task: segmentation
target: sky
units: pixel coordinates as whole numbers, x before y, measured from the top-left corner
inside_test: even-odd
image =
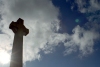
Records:
[[[100,1],[98,0],[0,0],[0,67],[9,67],[11,51],[12,51],[13,40],[14,38],[14,34],[9,28],[9,24],[13,21],[17,21],[18,18],[20,18],[24,19],[24,24],[29,30],[29,34],[26,36],[24,36],[23,45],[23,67],[100,67]]]

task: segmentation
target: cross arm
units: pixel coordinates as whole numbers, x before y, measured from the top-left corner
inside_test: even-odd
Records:
[[[25,35],[25,36],[29,33],[29,29],[27,29],[24,25],[24,20],[20,18],[17,20],[17,22],[12,21],[10,25],[9,26],[10,30],[11,28],[13,32],[16,33],[20,30],[23,31],[23,35]]]

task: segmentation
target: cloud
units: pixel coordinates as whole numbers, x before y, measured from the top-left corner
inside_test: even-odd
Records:
[[[98,0],[87,0],[89,1],[85,0],[76,0],[75,3],[76,3],[78,7],[78,11],[80,11],[80,12],[85,14],[85,15],[88,20],[88,22],[84,25],[88,28],[90,28],[94,29],[100,33],[99,31],[100,27],[100,21],[99,23],[100,19],[100,6],[99,8],[100,4],[100,1]]]
[[[11,41],[8,36],[4,34],[0,34],[0,51],[3,50],[11,50],[11,46],[9,45]]]
[[[0,48],[1,50],[5,50],[9,53],[11,53],[11,49],[13,41],[14,34],[13,33],[9,28],[9,23],[10,25],[11,21],[16,21],[19,17],[23,19],[24,19],[24,23],[25,25],[30,31],[28,35],[24,37],[24,55],[24,62],[29,61],[35,60],[36,59],[40,59],[41,57],[42,56],[39,53],[41,48],[46,54],[51,53],[52,53],[54,47],[58,45],[60,44],[58,43],[64,43],[64,45],[66,48],[64,55],[70,54],[79,50],[82,55],[84,55],[92,53],[93,51],[94,40],[97,39],[98,39],[99,35],[97,31],[90,29],[92,30],[86,30],[83,28],[79,26],[76,26],[73,30],[73,34],[63,33],[58,33],[59,29],[60,29],[60,25],[59,24],[60,20],[58,19],[59,13],[59,9],[52,4],[51,0],[18,0],[0,0],[2,1],[2,5],[0,7],[1,20],[0,21],[0,32],[2,32],[2,34],[0,34],[0,37],[3,37],[1,38],[0,39]]]
[[[65,54],[69,54],[73,52],[76,52],[78,49],[76,48],[79,48],[79,51],[83,56],[86,55],[87,55],[93,52],[94,51],[93,47],[96,39],[100,38],[100,31],[99,33],[100,25],[99,21],[100,17],[100,9],[99,5],[100,7],[100,2],[97,0],[75,0],[75,3],[72,3],[77,5],[72,6],[73,8],[71,9],[75,8],[73,7],[76,6],[78,7],[78,11],[80,11],[80,12],[85,14],[88,21],[84,26],[85,27],[76,26],[73,30],[73,34],[71,35],[71,39],[69,40],[68,41],[65,45],[66,46],[67,44],[68,47],[66,48],[68,48],[65,52]],[[69,46],[68,44],[73,44]]]
[[[84,25],[87,26],[89,28],[96,29],[94,30],[99,30],[100,28],[100,21],[99,23],[100,19],[100,6],[99,8],[100,4],[100,1],[98,0],[75,0],[76,5],[77,3],[78,11],[80,11],[82,14],[83,12],[88,20],[88,22]]]
[[[99,0],[75,0],[75,2],[78,6],[78,9],[81,13],[92,12],[99,10],[100,10],[100,6],[99,8],[100,4]]]
[[[8,44],[7,44],[3,41],[4,45],[5,43],[4,47],[9,45],[11,47],[14,35],[12,31],[9,29],[9,25],[11,22],[12,21],[16,21],[19,17],[23,19],[24,19],[25,25],[30,31],[28,35],[25,37],[24,38],[24,62],[29,61],[35,60],[36,59],[40,59],[41,55],[39,54],[40,50],[41,49],[46,51],[46,44],[48,43],[50,48],[48,49],[52,49],[52,46],[55,46],[59,44],[57,43],[64,41],[65,37],[64,36],[66,35],[62,34],[56,32],[60,29],[59,22],[58,18],[59,12],[58,8],[55,7],[50,0],[46,0],[42,1],[38,0],[16,0],[18,1],[14,0],[9,0],[11,1],[6,0],[2,0],[2,4],[1,9],[0,11],[2,20],[0,22],[0,28],[1,32],[2,32],[6,35],[4,39],[6,42],[9,39]],[[7,49],[7,51],[11,50],[11,48],[9,49]],[[1,46],[3,44],[1,43],[0,43]],[[48,51],[50,52],[53,50]],[[2,51],[4,49],[3,47]],[[0,35],[3,37],[1,34]],[[8,39],[6,39],[7,37]]]
[[[77,26],[73,29],[73,33],[74,34],[70,35],[70,40],[69,38],[65,44],[64,44],[66,47],[67,48],[65,52],[65,56],[67,54],[73,53],[71,52],[75,52],[79,50],[79,51],[81,55],[81,56],[85,56],[92,53],[93,52],[94,40],[98,39],[99,35],[100,34],[92,29],[90,30],[85,30],[85,29],[79,26]]]

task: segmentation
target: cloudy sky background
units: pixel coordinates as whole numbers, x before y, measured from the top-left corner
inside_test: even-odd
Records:
[[[0,53],[4,52],[3,51],[10,55],[11,53],[12,45],[14,36],[13,32],[9,29],[9,24],[13,21],[17,21],[18,18],[20,18],[24,19],[24,24],[29,30],[30,31],[28,35],[24,37],[24,54],[23,52],[24,63],[25,67],[29,67],[26,62],[32,62],[38,59],[40,62],[42,61],[44,56],[41,54],[41,50],[44,54],[49,55],[56,51],[56,47],[60,46],[59,48],[60,50],[61,44],[64,48],[63,52],[62,50],[62,55],[66,57],[68,57],[68,55],[72,55],[75,53],[77,54],[77,58],[78,57],[81,59],[91,55],[98,49],[94,49],[95,44],[100,41],[100,31],[99,33],[100,25],[100,2],[97,0],[88,0],[90,1],[84,0],[61,0],[39,0],[0,0]],[[0,65],[4,67],[8,67],[10,63],[2,65],[1,61],[0,64]],[[68,9],[69,7],[71,11],[75,13],[76,14],[70,13],[68,16],[69,9]],[[85,17],[85,19],[79,18],[84,15]],[[77,21],[73,23],[72,20],[75,21],[75,20]],[[32,67],[34,66],[29,66]],[[67,8],[68,10],[66,10]],[[66,15],[67,13],[67,17]],[[75,17],[77,18],[74,18]],[[67,19],[69,20],[66,20]]]

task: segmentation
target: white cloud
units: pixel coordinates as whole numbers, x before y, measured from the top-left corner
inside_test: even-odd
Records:
[[[11,46],[9,45],[11,41],[9,36],[8,36],[5,34],[0,34],[0,52],[2,50],[6,50],[4,51],[9,50],[7,51],[11,50]]]
[[[99,10],[100,10],[100,6],[99,8],[100,4],[100,2],[97,0],[75,0],[75,4],[76,2],[78,6],[78,9],[81,13],[92,12]]]
[[[54,33],[58,31],[60,27],[59,26],[59,19],[58,21],[59,10],[55,7],[53,5],[51,1],[49,0],[42,0],[44,1],[36,0],[9,0],[11,1],[6,0],[2,0],[3,4],[1,7],[1,13],[0,11],[2,18],[0,25],[0,29],[4,34],[5,32],[6,37],[9,37],[9,44],[6,44],[4,41],[5,46],[11,45],[13,40],[13,36],[14,36],[12,31],[9,29],[9,25],[11,22],[12,21],[16,21],[19,17],[23,19],[24,19],[25,25],[30,30],[29,34],[25,37],[24,38],[24,62],[27,61],[35,60],[36,59],[40,59],[40,57],[41,57],[39,53],[40,49],[46,50],[47,49],[45,47],[48,42],[50,46],[54,46],[55,43],[55,47],[59,42],[61,42],[65,39],[64,35],[59,33]],[[7,39],[5,38],[4,38],[5,40]]]
[[[94,30],[99,30],[100,28],[100,21],[99,23],[100,19],[100,1],[98,0],[75,0],[76,5],[77,3],[78,9],[80,12],[85,14],[87,19],[88,19],[88,21],[85,25],[89,28],[96,29]]]
[[[66,47],[67,48],[65,52],[65,56],[67,54],[73,53],[71,52],[76,52],[78,50],[79,50],[79,51],[81,54],[81,56],[84,56],[92,53],[93,52],[94,40],[99,38],[99,33],[93,30],[94,29],[88,30],[84,30],[86,29],[79,27],[81,26],[77,26],[73,29],[73,33],[70,37],[70,39],[68,39],[68,41],[64,44]],[[77,48],[78,48],[78,49],[77,49]]]
[[[12,31],[9,29],[9,25],[11,22],[12,21],[16,21],[19,17],[23,19],[24,19],[25,25],[30,31],[28,35],[24,37],[24,62],[29,61],[35,60],[36,59],[40,59],[41,55],[39,53],[41,48],[46,53],[51,53],[53,51],[53,47],[58,45],[60,42],[64,43],[64,45],[66,48],[65,54],[71,54],[72,52],[76,52],[79,48],[81,54],[84,55],[85,55],[89,53],[92,53],[93,51],[94,40],[98,38],[99,34],[93,30],[84,30],[86,29],[79,27],[81,26],[77,26],[73,29],[73,33],[74,34],[70,35],[66,33],[60,34],[62,33],[57,33],[60,28],[59,23],[60,20],[58,20],[59,10],[52,4],[51,0],[8,0],[2,0],[2,6],[0,6],[0,12],[2,19],[0,22],[0,31],[1,31],[5,34],[0,34],[0,49],[4,50],[6,47],[6,49],[9,53],[11,51],[11,47],[14,35]],[[3,35],[5,36],[2,36]],[[68,41],[65,41],[66,40]],[[2,45],[3,44],[5,45]],[[78,46],[78,49],[77,48]]]

